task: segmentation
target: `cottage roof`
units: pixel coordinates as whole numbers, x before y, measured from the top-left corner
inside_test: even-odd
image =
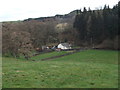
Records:
[[[63,46],[70,46],[69,43],[59,43]]]

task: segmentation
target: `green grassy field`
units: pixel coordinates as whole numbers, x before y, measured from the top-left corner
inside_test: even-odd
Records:
[[[49,56],[53,56],[52,54],[50,55],[46,54],[42,55],[44,56],[40,55],[33,58],[36,59],[40,61],[32,61],[31,61],[15,59],[13,58],[3,57],[2,61],[3,63],[3,74],[2,72],[3,78],[3,88],[117,88],[118,86],[118,52],[116,51],[93,50],[92,50],[86,50],[88,51],[84,51],[80,52],[70,55],[59,58],[52,60],[45,61],[41,61],[39,59],[39,58],[43,58]]]
[[[66,51],[59,51],[61,52],[53,51],[55,52],[46,53],[36,56],[34,56],[30,59],[34,60],[38,60],[37,61],[42,59],[51,57],[61,55],[68,53],[68,51],[64,52]]]

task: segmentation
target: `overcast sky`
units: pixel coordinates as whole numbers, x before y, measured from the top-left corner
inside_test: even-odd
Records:
[[[99,8],[104,6],[105,4],[110,6],[111,7],[112,7],[118,3],[118,0],[0,0],[0,21],[8,21],[21,20],[29,18],[35,18],[40,17],[53,16],[57,14],[66,14],[74,10],[79,9],[84,7],[88,8],[89,6],[92,10],[93,9]]]

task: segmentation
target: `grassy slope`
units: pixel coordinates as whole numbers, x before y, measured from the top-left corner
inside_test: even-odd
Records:
[[[63,51],[59,52],[55,51],[54,52],[46,53],[36,56],[35,56],[30,59],[37,60],[41,60],[42,59],[51,57],[61,55],[68,53],[68,52]]]
[[[85,51],[81,52],[71,55],[48,61],[38,61],[40,62],[26,61],[18,60],[11,58],[3,58],[3,88],[17,88],[21,87],[28,88],[26,87],[33,88],[63,88],[67,87],[70,88],[74,87],[79,88],[88,88],[93,87],[97,88],[99,87],[103,88],[108,87],[113,88],[118,87],[118,67],[117,62],[118,58],[117,54],[119,54],[115,51],[103,51],[91,50],[87,50],[89,51]]]
[[[113,64],[118,64],[118,52],[117,51],[103,50],[86,50],[88,51],[84,51],[74,54],[72,54],[72,55],[59,58],[53,60],[57,60],[58,62],[58,60],[63,61],[70,61],[75,62],[73,61],[78,62],[83,62],[90,63],[90,62],[94,63],[98,63]]]

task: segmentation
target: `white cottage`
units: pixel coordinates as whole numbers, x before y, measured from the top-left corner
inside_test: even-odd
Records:
[[[68,43],[61,43],[56,47],[61,49],[63,50],[70,49],[71,49],[71,45]]]

